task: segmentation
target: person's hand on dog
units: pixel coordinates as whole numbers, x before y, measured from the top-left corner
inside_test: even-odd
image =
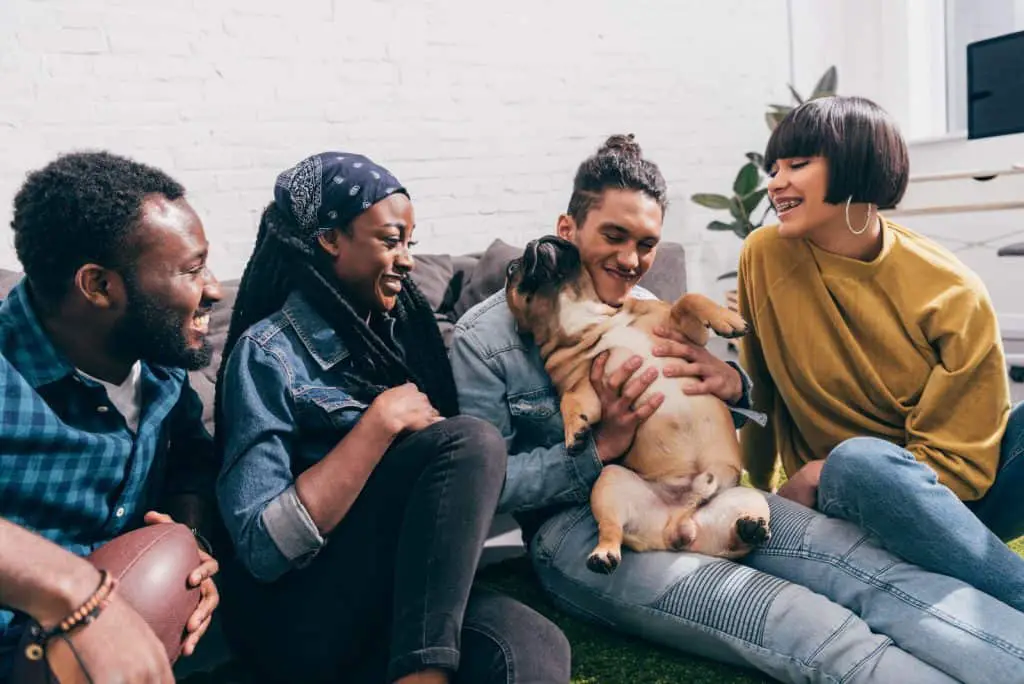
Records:
[[[790,478],[777,491],[778,495],[801,504],[809,508],[816,508],[818,487],[820,482],[821,472],[826,460],[816,460],[805,465]]]
[[[642,365],[642,358],[635,355],[606,377],[608,353],[604,352],[596,358],[591,367],[590,380],[601,403],[601,419],[593,433],[599,459],[604,463],[616,460],[628,450],[632,443],[639,425],[653,414],[664,401],[664,394],[654,393],[638,404],[638,400],[657,378],[657,369],[652,367],[633,377]]]
[[[369,411],[376,413],[387,430],[396,435],[407,430],[416,432],[444,419],[431,404],[429,399],[415,384],[410,382],[387,390],[378,395],[371,405]]]
[[[654,356],[675,358],[680,361],[666,365],[663,371],[664,377],[692,377],[697,379],[696,383],[683,389],[685,394],[690,395],[712,394],[732,406],[743,397],[743,384],[741,376],[737,369],[718,358],[703,347],[688,343],[684,335],[679,331],[658,326],[653,333],[664,340],[653,349]]]

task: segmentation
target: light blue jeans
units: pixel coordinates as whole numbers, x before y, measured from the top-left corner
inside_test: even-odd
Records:
[[[923,570],[898,559],[852,523],[836,519],[770,494],[772,539],[741,564],[689,553],[625,551],[619,568],[610,576],[588,571],[585,559],[597,542],[597,527],[587,505],[571,508],[548,519],[531,541],[531,555],[541,583],[555,603],[578,617],[694,654],[763,671],[784,682],[881,683],[965,682],[983,684],[1024,682],[1024,614],[958,580]]]
[[[1024,403],[1013,409],[1002,444],[1001,461],[995,482],[982,500],[964,504],[946,487],[938,483],[934,472],[903,448],[877,438],[860,437],[844,441],[831,452],[822,470],[817,507],[828,515],[850,521],[872,534],[891,552],[922,567],[953,576],[1024,612],[1024,561],[1003,543],[1024,534]]]

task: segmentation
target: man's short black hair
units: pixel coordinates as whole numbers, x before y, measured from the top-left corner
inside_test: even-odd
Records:
[[[850,197],[854,203],[872,203],[883,209],[895,207],[902,198],[908,184],[909,158],[906,144],[893,118],[872,101],[860,97],[834,96],[809,101],[791,111],[773,131],[765,152],[765,170],[769,172],[779,159],[816,156],[826,157],[829,165],[829,181],[825,201],[832,204],[842,204]]]
[[[162,171],[126,158],[103,152],[77,152],[64,155],[42,168],[29,174],[15,198],[12,224],[16,252],[34,293],[50,302],[59,301],[67,292],[75,273],[85,263],[95,263],[111,268],[132,269],[131,238],[140,218],[143,201],[148,195],[160,194],[173,201],[184,196],[184,188]]]

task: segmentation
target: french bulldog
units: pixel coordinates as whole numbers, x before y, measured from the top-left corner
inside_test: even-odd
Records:
[[[700,294],[686,293],[673,304],[651,299],[629,298],[618,308],[602,303],[574,245],[560,237],[549,236],[529,242],[522,256],[510,262],[506,275],[506,299],[520,332],[530,334],[539,349],[547,371],[560,396],[560,408],[565,428],[565,444],[571,453],[578,453],[594,426],[601,421],[601,405],[590,379],[591,362],[602,352],[609,351],[606,369],[614,370],[635,354],[659,369],[659,376],[637,401],[642,403],[653,392],[661,392],[666,399],[638,429],[634,442],[618,464],[606,464],[592,489],[590,503],[599,528],[599,540],[586,562],[591,571],[610,573],[620,564],[623,544],[635,551],[684,550],[731,559],[742,557],[770,537],[768,502],[759,491],[738,485],[742,468],[739,444],[729,409],[721,399],[710,395],[686,395],[682,389],[695,381],[694,377],[670,378],[660,372],[670,360],[652,355],[658,341],[652,332],[658,325],[679,330],[692,345],[706,346],[709,328],[727,338],[745,335],[748,326],[740,316]]]

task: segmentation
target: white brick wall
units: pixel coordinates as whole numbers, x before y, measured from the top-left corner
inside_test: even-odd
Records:
[[[631,131],[666,174],[674,202],[667,217],[666,236],[690,247],[692,287],[704,287],[736,257],[740,241],[704,230],[711,215],[685,199],[693,192],[727,190],[746,150],[763,147],[767,134],[762,115],[765,103],[783,98],[789,70],[784,0],[721,0],[717,3],[658,0],[524,0],[503,4],[474,0],[294,0],[0,0],[0,267],[16,266],[9,227],[11,200],[26,173],[66,150],[101,147],[161,166],[185,184],[212,241],[212,265],[223,278],[239,276],[277,172],[309,153],[326,149],[356,149],[389,166],[411,190],[417,207],[421,251],[462,253],[482,249],[497,236],[519,244],[550,229],[567,201],[576,165],[610,133]]]

